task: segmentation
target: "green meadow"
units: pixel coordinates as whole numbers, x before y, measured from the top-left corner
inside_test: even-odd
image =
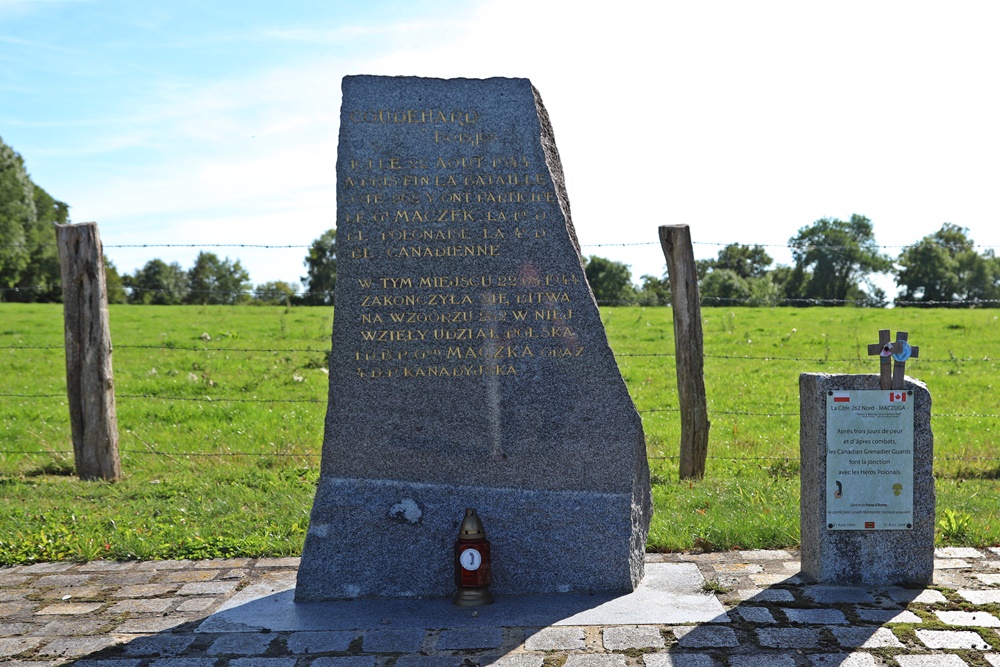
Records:
[[[259,306],[111,306],[111,320],[123,480],[115,484],[75,479],[65,393],[62,311],[59,305],[0,304],[0,564],[49,560],[190,558],[297,554],[301,550],[319,468],[328,378],[326,372],[333,309]],[[762,308],[704,308],[705,370],[711,425],[707,474],[703,481],[678,480],[679,423],[671,309],[630,307],[601,309],[618,364],[644,422],[652,477],[655,512],[649,540],[649,550],[709,550],[792,547],[798,544],[798,377],[801,372],[877,373],[878,361],[866,355],[880,328],[909,331],[911,343],[920,347],[920,358],[907,363],[909,374],[924,381],[932,392],[939,545],[1000,545],[1000,457],[997,453],[1000,405],[993,391],[1000,337],[999,311],[946,309]]]

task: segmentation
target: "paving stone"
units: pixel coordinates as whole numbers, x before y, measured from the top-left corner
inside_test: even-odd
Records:
[[[944,611],[935,611],[934,614],[943,622],[949,625],[980,627],[1000,627],[1000,619],[986,612]]]
[[[975,574],[974,576],[978,579],[984,584],[993,586],[1000,585],[1000,574],[987,573],[989,574]]]
[[[103,603],[57,603],[42,608],[35,612],[37,615],[79,615],[91,613],[101,608]]]
[[[912,612],[888,609],[872,609],[860,608],[855,611],[861,619],[869,622],[881,624],[908,623],[917,624],[923,622],[921,618]]]
[[[977,549],[965,547],[946,547],[942,548],[934,548],[934,554],[935,558],[942,559],[966,559],[964,558],[975,559],[984,558],[984,554]]]
[[[585,648],[584,629],[579,627],[549,627],[536,631],[526,638],[524,644],[525,649],[529,651],[570,650],[581,650]]]
[[[993,604],[1000,603],[1000,590],[957,590],[958,595],[970,602],[977,605]]]
[[[832,625],[846,625],[848,622],[841,610],[824,608],[818,609],[781,608],[789,622],[799,624]]]
[[[613,651],[620,651],[632,649],[657,648],[665,648],[665,643],[663,637],[658,627],[650,626],[622,626],[618,627],[608,627],[603,629],[603,645],[606,650]]]
[[[298,568],[300,564],[300,557],[280,557],[278,558],[261,558],[256,561],[255,565],[259,568]]]
[[[73,667],[139,667],[145,660],[137,658],[108,658],[106,659],[85,659],[76,661],[72,663]],[[160,665],[160,660],[150,664],[153,665]],[[28,667],[26,664],[21,667]]]
[[[312,662],[310,667],[376,667],[377,656],[344,656],[342,657],[321,657],[316,659]],[[542,659],[543,658],[539,657],[539,664],[537,667],[540,667]],[[527,666],[524,667],[536,667],[535,665]]]
[[[755,561],[791,560],[796,560],[789,551],[781,550],[745,550],[737,552],[740,560]]]
[[[163,582],[176,583],[199,582],[205,582],[213,580],[219,572],[216,568],[213,570],[182,570],[168,573],[163,579]]]
[[[222,595],[231,593],[235,590],[239,583],[238,581],[211,581],[207,582],[196,582],[183,584],[177,592],[177,595]]]
[[[354,631],[319,631],[315,632],[295,632],[287,637],[287,649],[294,654],[341,652],[346,651],[351,643],[359,634]]]
[[[960,569],[964,569],[972,567],[968,561],[961,559],[934,559],[934,569],[937,570]]]
[[[251,633],[234,633],[219,636],[208,648],[206,652],[209,655],[223,655],[256,656],[266,653],[269,646],[277,636],[273,634]]]
[[[43,638],[37,637],[16,637],[12,638],[0,638],[0,658],[10,657],[34,648],[43,642]]]
[[[364,651],[374,653],[414,653],[420,650],[423,644],[425,632],[423,629],[385,629],[383,630],[372,630],[364,632],[362,646]]]
[[[0,586],[8,587],[21,586],[30,583],[33,579],[33,577],[24,575],[6,575],[4,576],[0,576]]]
[[[128,585],[123,586],[113,593],[113,597],[128,598],[153,597],[171,594],[179,588],[179,584],[155,584],[146,583],[142,584]]]
[[[284,657],[247,657],[230,660],[228,663],[229,667],[295,667],[296,658]]]
[[[927,604],[933,604],[946,603],[947,599],[941,592],[933,589],[911,589],[896,587],[891,587],[886,590],[888,597],[897,603],[904,604],[910,603]]]
[[[153,571],[174,570],[182,570],[190,567],[191,561],[181,560],[156,560],[140,562],[136,567],[137,570],[149,570]]]
[[[737,636],[732,628],[708,625],[699,626],[676,626],[671,628],[681,647],[688,648],[736,647],[739,645]]]
[[[917,629],[916,634],[919,640],[930,649],[989,649],[982,637],[978,633],[971,631],[941,631]]]
[[[867,649],[882,648],[904,648],[904,646],[889,628],[847,628],[835,627],[830,630],[836,638],[840,646],[847,648],[863,648]]]
[[[32,634],[32,630],[37,627],[29,623],[0,623],[0,637],[6,637],[19,636],[28,634]]]
[[[772,624],[776,622],[770,610],[765,607],[743,605],[739,605],[735,609],[743,619],[750,623],[765,624]]]
[[[196,612],[205,611],[217,602],[219,598],[209,597],[195,597],[186,600],[176,607],[178,612]]]
[[[131,640],[124,644],[124,652],[129,655],[154,656],[175,656],[183,652],[193,643],[196,638],[194,634],[186,634],[166,635],[160,634],[140,637]]]
[[[750,580],[756,585],[762,587],[768,587],[781,584],[790,585],[797,585],[802,583],[798,576],[786,574],[762,573],[760,574],[754,574],[750,575]]]
[[[819,604],[835,604],[852,603],[873,604],[875,600],[871,593],[864,588],[848,586],[816,585],[804,587],[804,594]]]
[[[763,572],[763,568],[760,564],[742,563],[720,563],[713,565],[713,569],[718,573],[729,574],[757,574]]]
[[[442,631],[437,641],[435,648],[440,650],[500,649],[502,642],[502,628],[462,628]]]
[[[989,654],[984,654],[983,656],[986,661],[993,667],[1000,667],[1000,654],[991,653]]]
[[[570,654],[564,664],[564,667],[627,667],[627,663],[626,656],[619,654]]]
[[[5,589],[0,589],[0,602],[6,602],[23,599],[29,592],[35,592],[27,588],[7,588]],[[19,586],[21,584],[15,584]]]
[[[38,563],[20,568],[19,574],[29,574],[33,575],[60,572],[64,572],[73,568],[76,563],[68,562],[48,562],[44,563]]]
[[[56,574],[38,577],[33,584],[35,588],[68,587],[78,586],[91,580],[93,575],[83,574]]]
[[[92,634],[102,627],[108,624],[108,620],[89,618],[70,617],[68,618],[58,618],[51,621],[36,630],[35,634],[39,636],[64,636],[87,635]]]
[[[122,586],[144,584],[148,583],[160,576],[158,572],[152,571],[127,571],[123,572],[110,573],[103,576],[103,583],[106,585],[118,585]]]
[[[128,619],[113,631],[124,634],[146,634],[159,633],[171,630],[187,622],[188,618],[175,615],[165,617],[145,618],[138,618]]]
[[[120,572],[134,569],[137,565],[137,561],[127,561],[123,562],[104,560],[96,560],[81,564],[77,568],[77,572],[98,572],[102,573],[109,572]]]
[[[29,611],[33,610],[39,606],[37,604],[30,602],[21,600],[12,602],[0,603],[0,618],[10,617]]]
[[[786,589],[774,588],[762,589],[754,588],[752,589],[738,589],[738,595],[741,600],[751,602],[793,602],[795,598],[792,592]]]
[[[521,653],[507,654],[495,659],[483,659],[480,663],[481,667],[542,667],[544,659],[544,655]],[[313,665],[317,664],[314,661]]]
[[[91,637],[60,637],[52,640],[39,649],[39,655],[48,656],[56,656],[70,658],[82,656],[102,650],[115,644],[116,640],[112,637],[104,636],[95,636]]]
[[[696,653],[652,653],[643,655],[643,659],[645,667],[718,667],[719,663],[710,656]]]
[[[760,645],[769,648],[812,648],[818,644],[818,634],[815,630],[802,628],[757,628],[755,631]]]
[[[229,559],[210,559],[194,561],[194,568],[199,569],[213,569],[236,568],[244,568],[250,563],[250,559],[246,558],[231,558]]]
[[[115,603],[108,611],[113,614],[126,613],[160,613],[164,612],[174,604],[174,600],[167,598],[159,599],[133,599],[125,600]]]
[[[894,658],[901,667],[968,667],[968,664],[957,655],[949,654],[939,654],[935,655],[898,655]]]
[[[729,660],[730,667],[794,667],[796,663],[793,657],[786,655],[775,654],[773,655],[749,655],[731,656]]]
[[[157,659],[150,663],[150,667],[214,667],[217,662],[217,658],[197,657],[179,657],[177,658],[163,658]],[[111,665],[105,665],[102,667],[116,667]],[[73,666],[77,667],[78,663]]]
[[[813,667],[877,667],[875,659],[871,654],[859,652],[847,654],[840,653],[834,654],[814,654],[809,656],[810,664]]]
[[[53,588],[42,591],[38,596],[44,599],[59,599],[66,601],[71,599],[82,600],[93,598],[103,597],[101,586],[79,586],[77,587],[63,587]]]
[[[249,574],[249,570],[241,568],[235,568],[237,569],[225,570],[220,574],[219,578],[223,580],[241,579]]]

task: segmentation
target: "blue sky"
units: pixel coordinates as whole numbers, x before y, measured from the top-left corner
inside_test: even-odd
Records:
[[[773,244],[772,256],[788,263],[784,245],[797,229],[825,216],[868,215],[885,246],[904,246],[950,222],[967,227],[978,244],[1000,247],[1000,87],[996,86],[1000,49],[1000,6],[987,2],[917,2],[679,1],[599,3],[507,0],[394,2],[175,0],[160,3],[112,0],[0,0],[0,137],[23,155],[33,180],[70,206],[73,222],[98,221],[108,257],[129,272],[156,256],[190,266],[198,248],[112,248],[157,243],[306,245],[333,225],[340,78],[347,74],[528,77],[539,89],[552,118],[583,250],[629,263],[635,278],[664,271],[656,226],[689,223],[699,257],[714,256],[722,242]],[[256,282],[299,279],[305,251],[219,248],[216,253],[240,258]]]

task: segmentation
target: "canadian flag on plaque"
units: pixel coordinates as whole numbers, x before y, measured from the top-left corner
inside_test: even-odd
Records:
[[[907,395],[905,391],[898,392],[889,392],[889,402],[906,402]]]

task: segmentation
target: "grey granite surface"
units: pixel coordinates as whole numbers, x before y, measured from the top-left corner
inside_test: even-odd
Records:
[[[465,507],[477,507],[492,545],[497,594],[632,589],[641,578],[651,504],[643,429],[608,345],[597,306],[585,278],[551,126],[539,96],[527,79],[438,79],[360,76],[345,78],[337,168],[338,271],[328,407],[320,483],[295,594],[298,600],[451,594],[451,550]]]

